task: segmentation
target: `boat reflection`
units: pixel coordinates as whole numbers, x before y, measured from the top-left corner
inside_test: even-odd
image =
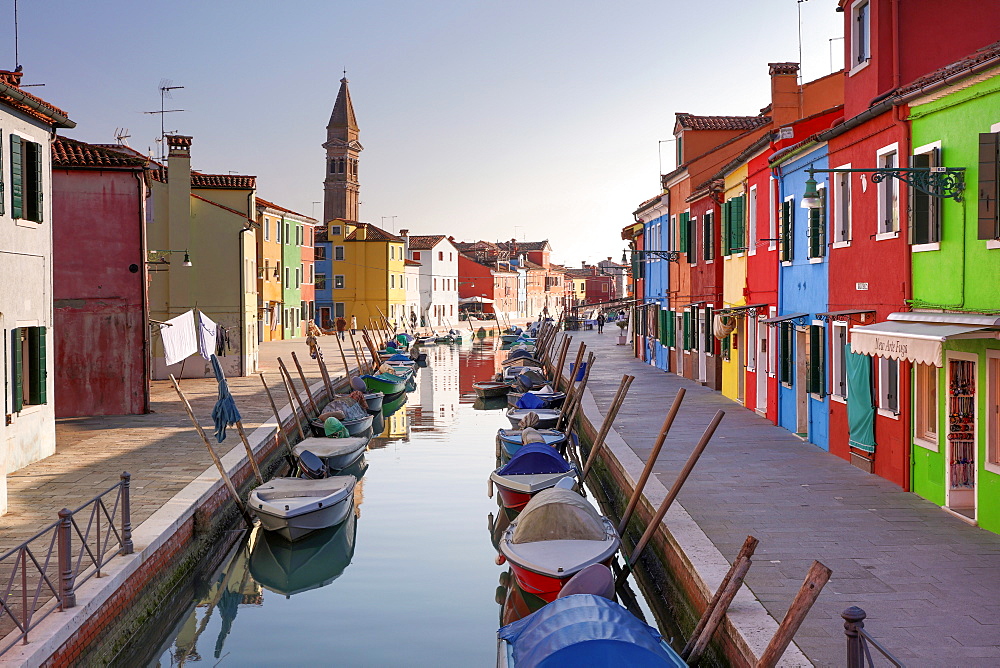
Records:
[[[473,403],[473,408],[476,410],[483,410],[487,411],[496,410],[504,410],[508,408],[508,402],[505,396],[499,397],[491,397],[485,398],[477,397]]]
[[[329,585],[341,575],[353,559],[357,527],[357,515],[352,511],[341,525],[318,531],[294,543],[288,542],[276,534],[255,529],[257,535],[249,559],[249,572],[255,581],[267,589],[287,597]]]

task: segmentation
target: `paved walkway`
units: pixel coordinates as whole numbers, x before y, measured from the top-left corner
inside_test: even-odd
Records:
[[[642,460],[646,461],[667,409],[681,386],[687,395],[654,471],[668,488],[716,410],[726,410],[725,418],[678,498],[683,506],[722,553],[731,561],[749,533],[761,540],[746,583],[770,614],[780,621],[815,558],[834,572],[795,640],[812,662],[825,666],[843,666],[846,652],[841,611],[854,604],[867,611],[866,630],[909,666],[999,665],[1000,657],[1000,537],[962,522],[934,505],[805,442],[708,388],[649,366],[632,357],[630,346],[615,346],[616,333],[573,332],[572,352],[582,340],[599,356],[587,384],[599,406],[606,410],[624,372],[637,377],[615,423],[615,429]]]

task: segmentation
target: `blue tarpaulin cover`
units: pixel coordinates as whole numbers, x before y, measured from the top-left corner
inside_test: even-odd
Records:
[[[516,406],[518,408],[531,409],[547,407],[548,403],[536,394],[529,392],[527,392],[517,399]]]
[[[551,446],[541,443],[532,443],[523,447],[514,454],[509,462],[496,472],[501,475],[520,475],[558,473],[568,472],[572,466]]]
[[[408,355],[397,353],[388,358],[389,361],[412,361]]]
[[[212,417],[215,427],[215,436],[220,444],[226,439],[226,427],[240,421],[241,417],[231,393],[217,357],[213,353],[210,358],[218,384],[218,399],[212,411]]]
[[[526,350],[515,350],[509,355],[508,359],[514,360],[515,359],[519,359],[529,357],[531,357],[531,353]]]
[[[558,599],[530,615],[499,630],[498,637],[512,644],[515,665],[519,668],[578,668],[582,666],[593,666],[631,668],[660,668],[670,666],[687,666],[677,654],[661,645],[659,632],[639,620],[620,605],[602,597],[590,594],[577,594]]]

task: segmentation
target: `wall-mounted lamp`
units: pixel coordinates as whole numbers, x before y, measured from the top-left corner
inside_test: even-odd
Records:
[[[640,261],[651,257],[665,260],[669,262],[675,262],[679,261],[680,252],[667,250],[630,250],[626,249],[623,253],[622,263],[631,265],[631,260],[627,257],[631,252],[632,258]]]
[[[173,253],[184,253],[184,258],[182,264],[185,267],[191,267],[192,263],[190,259],[189,250],[147,250],[147,265],[154,264],[169,265],[168,256]]]
[[[951,198],[960,203],[965,187],[964,176],[965,168],[930,167],[920,168],[910,168],[888,167],[890,168],[850,169],[818,169],[810,168],[806,170],[809,176],[805,183],[805,190],[801,202],[803,208],[812,209],[819,208],[821,204],[814,173],[850,173],[857,172],[871,174],[871,181],[877,184],[888,178],[895,178],[930,196],[944,199]]]

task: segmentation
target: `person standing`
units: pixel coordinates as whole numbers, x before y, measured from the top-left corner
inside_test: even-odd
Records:
[[[347,327],[347,322],[342,316],[337,318],[336,322],[336,326],[337,334],[343,342],[345,339],[345,334]]]
[[[603,328],[606,321],[605,317],[602,313],[597,316],[598,333],[603,333]]]
[[[352,335],[356,334],[357,326],[357,319],[355,315],[352,315],[350,323],[350,327]]]

